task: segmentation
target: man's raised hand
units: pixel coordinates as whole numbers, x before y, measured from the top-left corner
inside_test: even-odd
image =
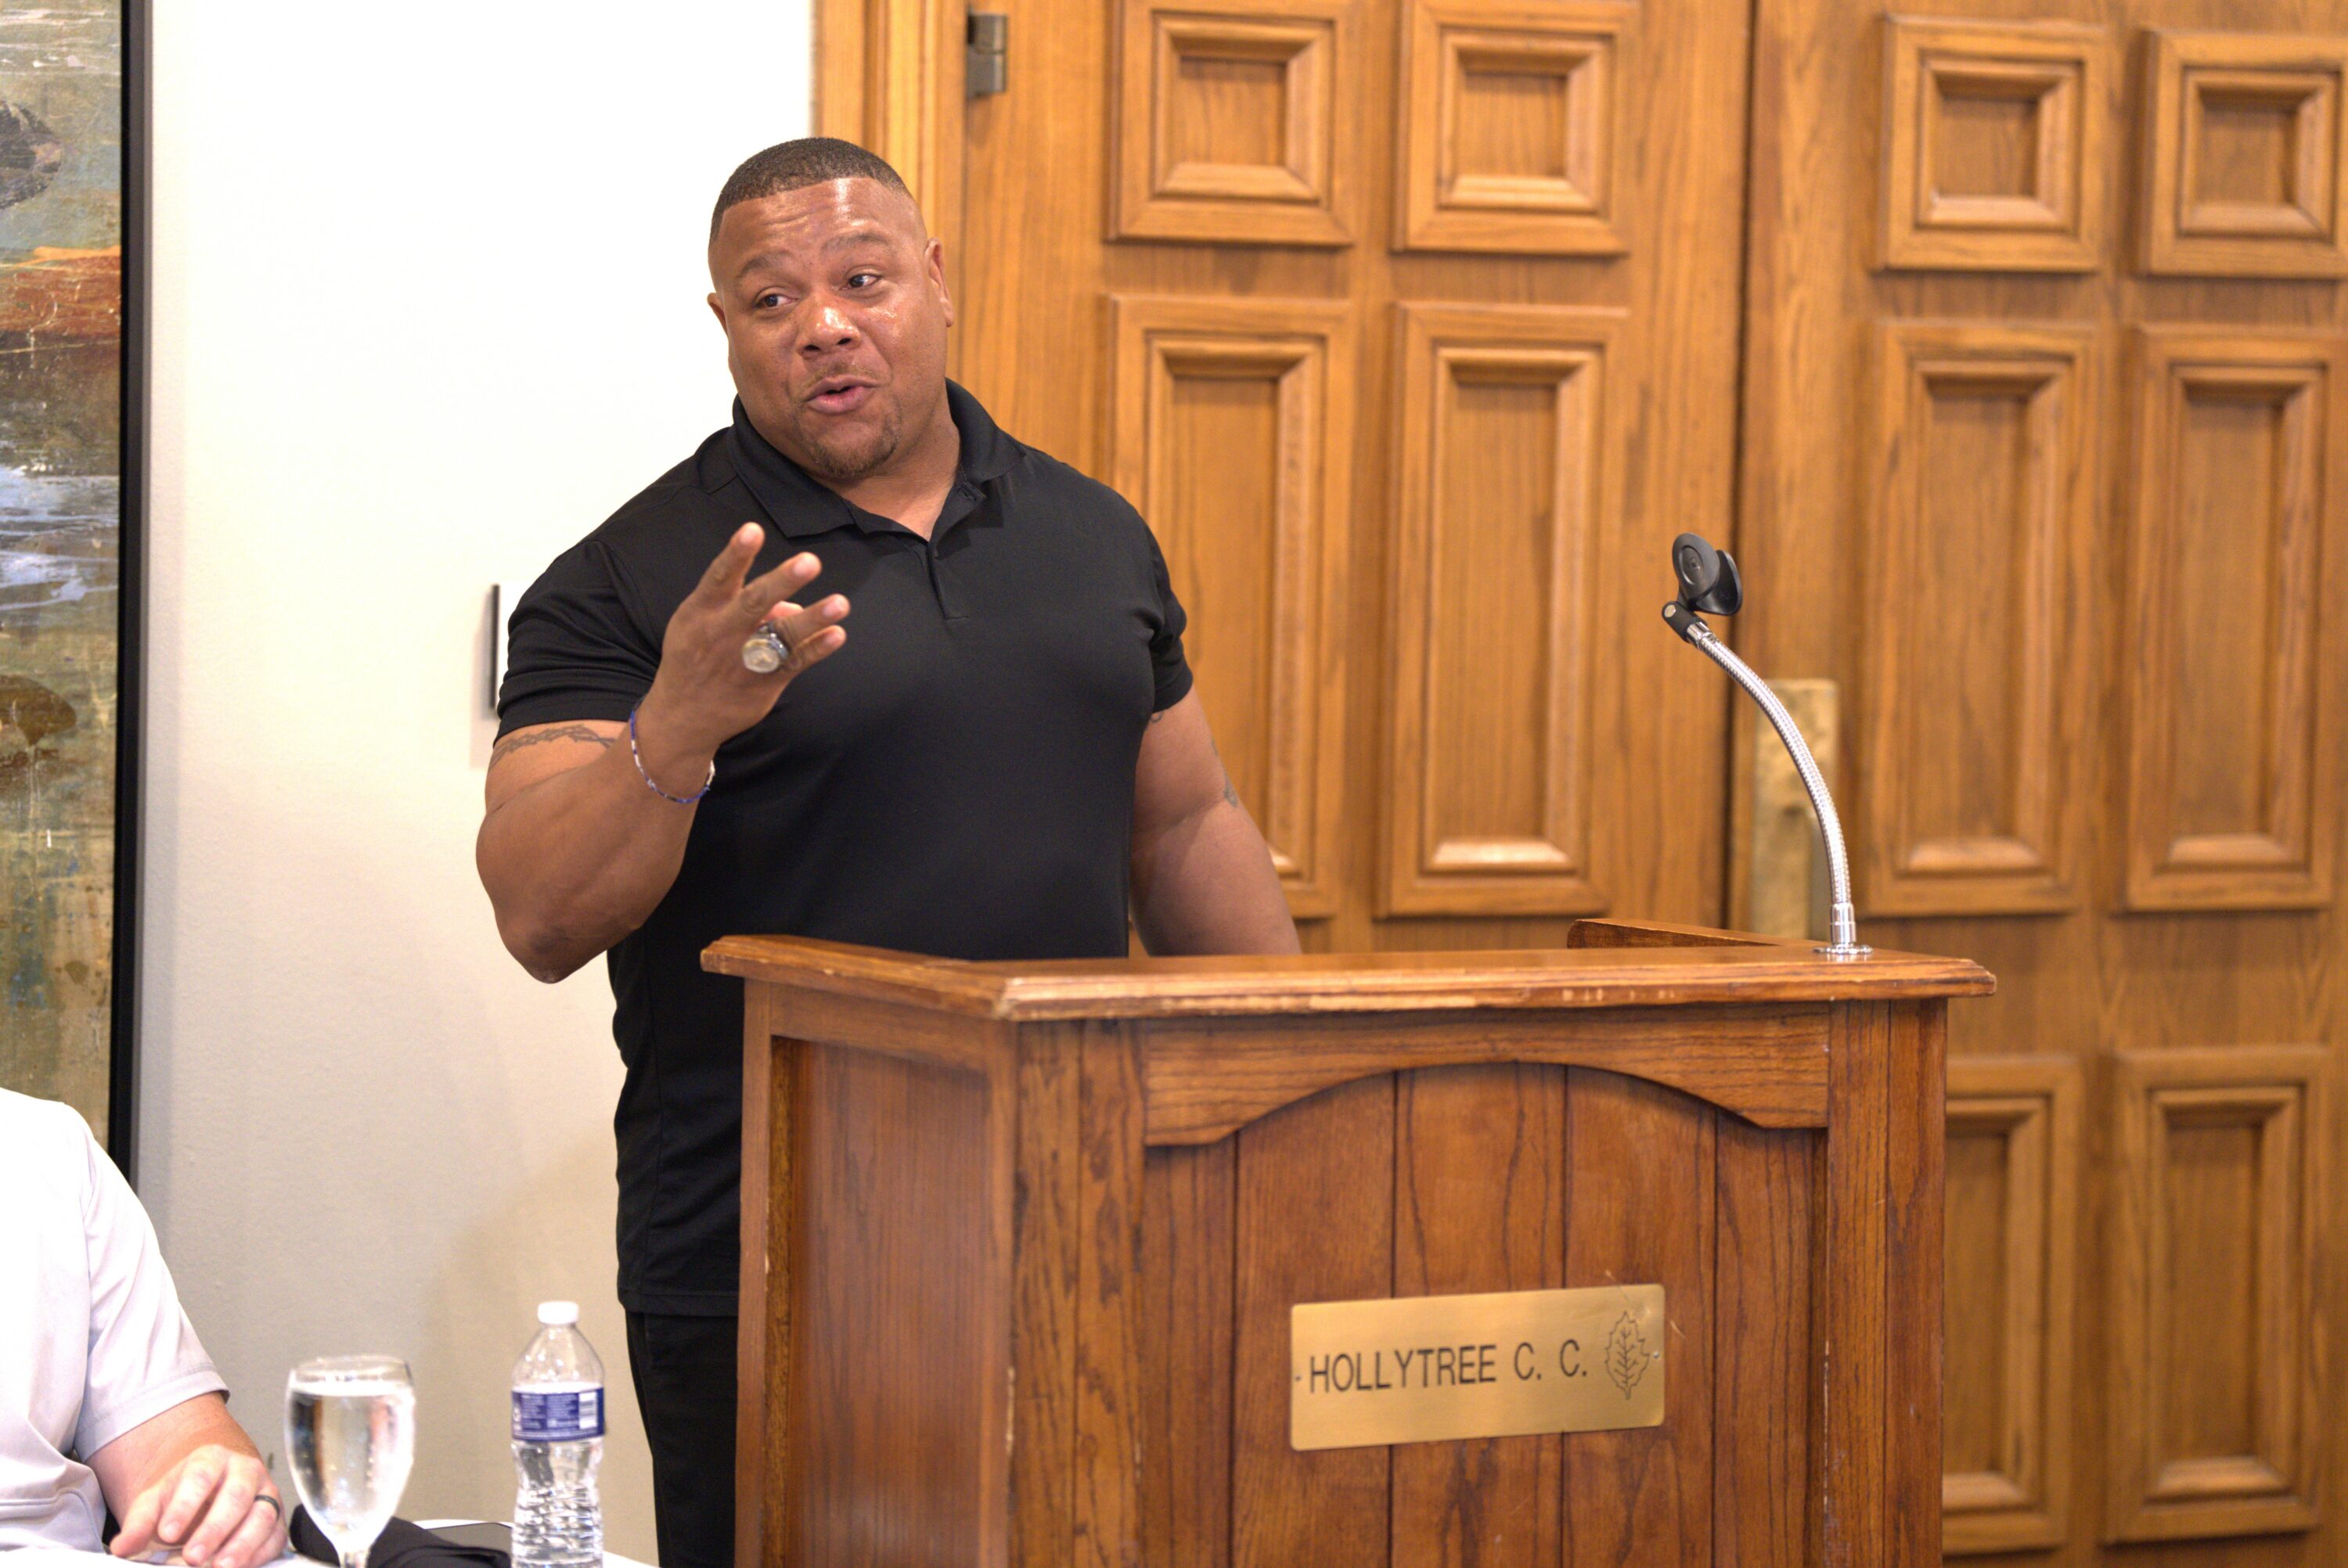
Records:
[[[745,524],[712,562],[698,585],[674,613],[665,630],[661,664],[641,710],[671,744],[692,755],[706,755],[766,716],[790,681],[844,644],[848,600],[835,593],[802,609],[790,597],[819,576],[821,562],[812,553],[801,551],[757,579],[745,579],[766,537],[757,524]],[[776,627],[791,651],[776,671],[759,674],[743,667],[741,647],[769,622]]]

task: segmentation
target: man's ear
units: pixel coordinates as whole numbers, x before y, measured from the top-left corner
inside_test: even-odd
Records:
[[[705,299],[722,331],[726,324],[726,315],[717,295],[714,291]]]
[[[943,248],[942,240],[932,237],[927,242],[925,259],[931,282],[942,302],[945,324],[952,326],[954,321],[954,307],[945,282]]]

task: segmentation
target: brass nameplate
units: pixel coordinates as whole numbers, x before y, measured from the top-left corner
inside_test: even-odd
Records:
[[[1659,1427],[1664,1415],[1664,1290],[1659,1284],[1295,1305],[1292,1309],[1292,1447],[1303,1450],[1555,1432]]]

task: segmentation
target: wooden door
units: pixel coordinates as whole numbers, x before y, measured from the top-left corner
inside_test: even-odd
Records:
[[[2342,277],[2348,274],[2348,6],[2340,0],[1948,0],[1906,15],[1829,0],[1507,8],[1439,0],[1012,1],[1012,90],[957,115],[888,96],[883,57],[944,60],[957,102],[960,18],[939,0],[828,0],[876,45],[857,61],[826,54],[827,126],[880,143],[954,219],[965,378],[1019,434],[1126,487],[1168,540],[1210,709],[1241,790],[1272,834],[1312,947],[1546,943],[1576,909],[1719,918],[1726,702],[1714,673],[1652,631],[1662,543],[1683,526],[1735,539],[1755,594],[1734,635],[1766,673],[1838,682],[1849,764],[1838,783],[1872,940],[1977,958],[2001,976],[1998,999],[1955,1011],[1950,1077],[1946,1540],[1952,1553],[2044,1563],[2309,1564],[2347,1561],[2342,1444],[2321,1419],[2343,1360],[2336,1050],[2348,948],[2338,897],[2347,559]]]
[[[2342,1352],[2334,1078],[2348,954],[2337,912],[2348,391],[2340,278],[2348,272],[2341,159],[2348,6],[2333,0],[1949,0],[1913,18],[1828,0],[1761,0],[1756,17],[1739,548],[1757,600],[1739,626],[1745,650],[1770,673],[1839,682],[1860,911],[1874,941],[1977,958],[1999,976],[1999,996],[1951,1016],[1944,1448],[1947,1551],[2066,1568],[2107,1563],[2238,1568],[2348,1562],[2341,1442],[2329,1430]]]
[[[1717,0],[1008,0],[1009,90],[969,102],[963,146],[906,139],[960,215],[947,239],[959,286],[958,374],[1014,435],[1115,485],[1149,518],[1191,619],[1187,647],[1236,787],[1268,834],[1309,948],[1560,945],[1571,917],[1611,911],[1706,921],[1718,916],[1725,686],[1659,624],[1670,538],[1685,528],[1725,535],[1731,496],[1746,13]]]

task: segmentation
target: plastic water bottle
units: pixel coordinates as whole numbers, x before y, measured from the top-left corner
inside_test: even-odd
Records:
[[[602,1532],[597,1482],[603,1431],[603,1366],[577,1327],[578,1307],[571,1301],[541,1303],[537,1315],[541,1327],[515,1365],[511,1394],[511,1445],[518,1472],[511,1553],[515,1568],[602,1568]]]

